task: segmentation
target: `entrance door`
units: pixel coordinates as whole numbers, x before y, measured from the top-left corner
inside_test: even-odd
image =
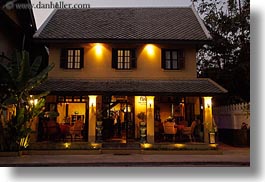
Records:
[[[132,140],[134,139],[135,129],[133,110],[133,106],[127,96],[119,97],[115,96],[117,97],[112,96],[111,99],[105,99],[106,102],[106,100],[109,102],[103,104],[105,112],[105,117],[108,118],[103,121],[103,139],[106,141],[124,141],[122,142],[127,144],[128,140]]]

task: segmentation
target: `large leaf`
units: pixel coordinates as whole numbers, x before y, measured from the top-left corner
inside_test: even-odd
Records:
[[[17,80],[18,84],[17,82],[19,88],[23,87],[29,79],[30,66],[29,61],[30,63],[29,57],[29,53],[26,51],[22,51],[22,59],[20,63],[20,69],[18,75],[19,73]]]
[[[34,95],[34,98],[39,99],[45,97],[50,94],[50,91],[46,91],[44,92],[43,92],[37,95]]]
[[[30,75],[31,77],[35,76],[38,72],[40,68],[42,61],[42,57],[40,56],[38,56],[34,61],[30,68]]]
[[[40,85],[47,77],[49,71],[50,71],[54,68],[55,64],[53,63],[49,65],[44,69],[37,75],[29,80],[28,83],[26,90],[27,88],[27,90],[31,90],[35,87]]]
[[[18,109],[16,114],[17,120],[17,124],[19,125],[24,123],[24,119],[25,115],[24,117],[25,109],[24,108],[20,108],[19,111]]]
[[[12,57],[10,68],[11,75],[14,81],[15,80],[19,77],[18,76],[20,68],[20,63],[22,60],[21,53],[16,50]]]

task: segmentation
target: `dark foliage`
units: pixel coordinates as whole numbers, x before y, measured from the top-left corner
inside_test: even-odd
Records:
[[[250,0],[207,0],[209,1],[201,0],[194,1],[198,11],[202,18],[213,40],[210,44],[204,45],[202,49],[199,50],[197,59],[198,67],[198,77],[208,77],[220,84],[229,91],[228,95],[219,99],[217,104],[228,104],[242,102],[250,102]]]

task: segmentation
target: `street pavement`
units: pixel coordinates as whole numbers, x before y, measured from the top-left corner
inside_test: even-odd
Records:
[[[159,154],[150,152],[147,154],[136,153],[128,154],[99,154],[81,155],[77,154],[73,155],[27,155],[8,157],[0,157],[0,166],[5,167],[33,167],[44,166],[51,167],[66,166],[73,167],[77,166],[104,167],[119,167],[123,166],[132,167],[161,167],[165,166],[169,167],[188,166],[207,166],[228,167],[232,166],[239,167],[250,167],[250,147],[234,147],[223,144],[221,144],[217,150],[221,152],[211,153],[205,151],[205,154],[203,151],[196,154],[196,151],[193,151],[191,155],[188,150],[186,154],[183,150],[181,153],[174,152],[169,155],[163,154]]]

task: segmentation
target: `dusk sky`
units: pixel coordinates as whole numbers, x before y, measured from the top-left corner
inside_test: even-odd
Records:
[[[54,3],[62,1],[65,3],[81,3],[90,4],[90,7],[167,7],[186,6],[190,6],[191,4],[191,0],[57,0],[52,2]],[[54,9],[33,9],[34,14],[36,23],[37,24],[37,28],[41,27],[40,26],[45,20],[53,10]],[[52,1],[50,0],[31,0],[32,4],[37,4],[40,2],[43,4],[48,3],[48,4]]]

